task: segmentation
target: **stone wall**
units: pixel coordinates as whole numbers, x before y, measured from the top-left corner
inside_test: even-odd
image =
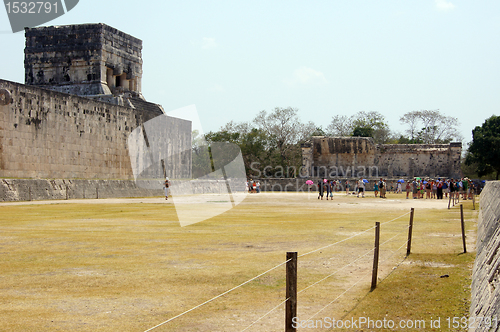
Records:
[[[318,179],[314,179],[314,184],[309,186],[305,183],[310,178],[254,178],[253,181],[259,181],[261,185],[261,191],[268,192],[314,192],[318,190]],[[335,179],[342,181],[338,187],[339,191],[345,191],[345,183],[348,179],[350,183],[350,192],[353,192],[359,178],[344,178],[340,179]],[[365,191],[373,191],[374,184],[378,183],[379,179],[368,179],[368,181],[365,185]],[[392,186],[395,190],[397,187],[397,182],[398,178],[390,178],[385,180],[389,190],[390,190]],[[405,184],[402,185],[402,190],[405,191]]]
[[[27,201],[50,200],[79,199],[113,198],[126,197],[141,197],[162,196],[164,192],[160,189],[147,189],[146,186],[139,186],[135,181],[125,180],[67,180],[60,179],[56,180],[38,179],[2,179],[0,182],[0,201]]]
[[[164,195],[163,186],[162,181],[104,180],[82,180],[60,179],[56,180],[38,179],[0,179],[0,201],[28,201],[51,200],[80,199],[124,198],[135,197],[160,197]],[[172,181],[171,194],[178,195],[216,194],[227,193],[228,183],[222,180],[205,180],[177,181]],[[243,192],[245,188],[244,183],[230,183],[231,190],[238,192]]]
[[[26,42],[25,53],[25,84],[49,88],[56,91],[79,95],[92,95],[111,94],[115,92],[131,91],[140,96],[142,75],[142,41],[125,33],[104,24],[86,24],[29,28],[25,29]]]
[[[477,235],[477,251],[473,271],[472,279],[471,300],[470,317],[486,317],[495,318],[497,323],[497,327],[491,330],[499,331],[500,317],[500,181],[488,181],[480,196],[480,210]],[[469,331],[491,331],[483,324],[481,327],[472,329]]]
[[[456,178],[461,177],[460,161],[462,143],[438,144],[374,144],[373,138],[355,137],[315,137],[302,145],[302,176],[321,177],[355,177],[359,176],[366,177],[398,177],[411,178],[417,176],[421,176]]]
[[[127,140],[132,131],[152,119],[164,114],[157,105],[136,99],[134,108],[121,106],[31,86],[0,80],[0,178],[99,179],[133,179]],[[191,149],[191,122],[166,116],[166,121],[179,130],[169,133],[175,137],[168,136],[171,156],[175,156],[176,160],[169,160],[173,170],[167,172],[171,178],[190,177],[190,167],[181,167],[181,165],[190,165],[190,155],[181,152]]]

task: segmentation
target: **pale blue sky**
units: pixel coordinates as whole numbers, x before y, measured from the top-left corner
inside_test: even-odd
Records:
[[[500,116],[500,0],[473,1],[458,0],[300,1],[177,1],[81,0],[73,10],[46,25],[105,23],[143,40],[143,94],[148,101],[159,103],[168,111],[194,104],[198,111],[204,131],[216,130],[230,120],[241,121],[251,120],[259,111],[288,106],[298,108],[301,119],[326,127],[335,114],[351,115],[359,111],[376,111],[384,114],[392,129],[403,131],[398,117],[409,111],[438,108],[444,114],[458,117],[465,143],[471,140],[471,130],[493,114]],[[5,10],[0,8],[0,78],[24,83],[23,51],[24,47],[24,32],[12,35]]]

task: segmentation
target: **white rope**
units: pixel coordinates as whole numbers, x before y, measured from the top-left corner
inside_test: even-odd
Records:
[[[241,287],[246,284],[252,281],[273,270],[290,261],[290,259],[254,277],[235,287],[192,308],[157,325],[143,332],[148,332],[167,323],[204,305],[218,298],[223,296],[236,289]],[[318,251],[335,245],[344,242],[357,236],[367,232],[375,228],[374,226],[345,239],[336,242],[331,244],[314,250],[306,253],[297,257],[302,257]],[[372,251],[372,249],[354,261],[340,269],[330,275],[311,285],[300,291],[299,293],[311,287],[324,280],[345,268],[349,266]],[[274,308],[249,326],[248,328],[267,315],[289,299],[287,299]],[[359,281],[348,288],[348,289],[327,305],[328,306],[341,296],[346,292],[356,285]],[[400,218],[406,215],[411,212],[408,212],[400,216],[389,221],[382,223],[385,224],[391,222]],[[316,315],[326,307],[325,307],[310,318]]]
[[[298,256],[298,257],[302,257],[318,251],[335,245],[346,241],[364,233],[375,228],[375,226],[370,228],[356,234],[352,236],[347,238],[331,244],[314,250],[303,254]],[[389,223],[398,219],[412,212],[410,211],[389,221],[382,223],[381,225]]]
[[[375,226],[372,227],[354,235],[345,239],[339,241],[331,244],[314,250],[298,256],[298,257],[302,257],[318,251],[332,246],[346,241],[355,237],[366,232],[375,228]]]
[[[380,264],[382,264],[392,257],[393,255],[406,245],[407,245],[408,241],[408,240],[404,242],[399,248],[392,252],[390,256],[385,259],[384,261],[380,262]],[[396,265],[396,267],[400,265],[400,263]]]
[[[412,212],[410,211],[404,214],[389,221],[382,223],[381,224],[381,225],[389,223],[403,217],[408,214]]]
[[[394,236],[384,242],[378,245],[381,246],[392,240],[396,237],[400,235],[402,233],[408,228],[409,228],[409,224],[406,228],[401,231],[400,231]],[[405,241],[408,242],[408,241],[409,240]]]
[[[373,248],[357,258],[357,259],[341,268],[337,270],[331,274],[312,284],[303,289],[296,294],[298,294],[310,288],[328,278],[341,271],[347,267],[353,264],[365,256],[374,251],[374,248]]]
[[[192,308],[188,310],[157,325],[149,329],[144,331],[144,332],[148,332],[173,320],[208,303],[224,295],[225,295],[234,290],[241,287],[246,284],[256,279],[269,272],[290,261],[292,259],[286,260],[288,261],[283,262],[276,266],[262,273],[257,276],[252,278],[237,286],[223,293]]]
[[[284,303],[288,301],[291,298],[287,298],[275,307],[269,311],[264,315],[252,323],[247,327],[243,330],[240,332],[244,332],[245,331],[259,321],[265,317],[273,311],[277,309],[279,307]]]
[[[306,320],[308,321],[310,320],[333,303],[334,302],[346,293],[356,285],[371,272],[368,272],[359,278],[357,282],[352,285],[342,293],[320,310]]]
[[[314,317],[329,306],[346,293],[361,281],[363,278],[367,276],[370,272],[368,272],[359,278],[357,282],[352,285],[342,293],[324,307],[309,318],[308,320],[312,319]],[[299,293],[309,288],[336,273],[355,262],[368,254],[374,250],[374,248],[363,255],[359,257],[354,261],[348,265],[342,268],[330,275],[300,291]],[[382,262],[380,264],[384,263],[386,261],[390,258],[403,247],[406,245],[408,241],[406,241],[388,257]],[[395,237],[399,235],[399,232],[398,234],[390,239],[384,242],[383,244],[384,244],[395,238]],[[395,266],[397,267],[402,263],[400,263]],[[396,219],[394,219],[390,221],[394,221]]]

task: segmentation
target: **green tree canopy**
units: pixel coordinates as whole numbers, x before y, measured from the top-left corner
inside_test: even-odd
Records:
[[[496,178],[498,181],[500,170],[500,116],[492,116],[485,121],[482,126],[477,126],[472,130],[473,139],[468,149],[465,162],[468,165],[474,165],[479,176],[487,175],[496,171]]]
[[[366,127],[356,126],[353,131],[352,136],[363,137],[373,137],[373,133],[374,129],[371,127]]]

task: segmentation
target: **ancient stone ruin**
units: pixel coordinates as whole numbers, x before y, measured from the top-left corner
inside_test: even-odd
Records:
[[[393,178],[436,177],[457,178],[461,177],[460,162],[462,143],[438,144],[375,144],[372,138],[358,137],[321,137],[317,136],[302,145],[302,176],[306,177],[351,178],[361,177],[366,178],[375,178],[382,177]]]
[[[150,166],[149,175],[153,178],[168,176],[172,178],[191,178],[191,122],[166,116],[161,106],[144,100],[141,89],[142,71],[142,41],[104,24],[84,24],[78,25],[26,28],[25,69],[25,85],[0,79],[0,178],[45,179],[98,179],[133,180],[134,176],[128,147],[143,147],[144,153],[136,157],[135,163],[148,165],[161,150],[167,157],[156,158],[162,163],[154,172]],[[154,127],[146,124],[150,119],[169,127],[160,134],[147,132],[144,128]],[[129,136],[137,128],[141,128],[142,137],[136,137],[137,142],[130,142]],[[160,116],[162,121],[155,121]]]
[[[26,38],[25,59],[25,84],[48,88],[55,91],[64,92],[80,96],[107,95],[129,92],[133,97],[141,97],[142,63],[142,41],[104,24],[84,24],[80,25],[57,26],[34,28],[26,28],[25,33]]]

